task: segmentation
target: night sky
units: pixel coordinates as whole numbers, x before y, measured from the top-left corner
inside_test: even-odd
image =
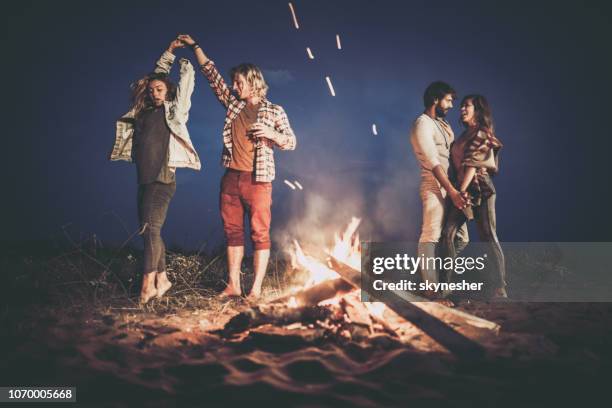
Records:
[[[504,144],[500,160],[500,174],[496,177],[498,234],[501,241],[611,241],[612,235],[609,212],[611,147],[610,134],[611,12],[602,2],[568,5],[552,2],[431,1],[294,1],[301,29],[294,29],[286,1],[238,1],[226,2],[199,1],[97,2],[23,2],[3,10],[3,83],[8,92],[3,102],[4,131],[4,219],[1,240],[62,239],[64,231],[77,240],[96,234],[103,243],[121,243],[137,228],[135,167],[129,163],[107,161],[113,143],[115,120],[129,109],[129,84],[152,70],[155,61],[177,33],[190,33],[225,75],[236,64],[249,61],[261,67],[270,86],[269,99],[285,108],[299,142],[294,152],[276,151],[277,178],[274,183],[273,236],[277,243],[294,236],[314,237],[345,224],[353,214],[364,218],[363,239],[416,241],[420,223],[419,170],[408,140],[411,122],[423,111],[422,93],[432,80],[447,80],[460,94],[483,93],[491,103],[499,137]],[[198,71],[188,128],[203,163],[202,172],[179,169],[177,190],[164,231],[167,244],[187,248],[218,245],[223,239],[218,203],[224,110]],[[457,137],[460,133],[457,107],[448,115]],[[282,180],[299,180],[305,190],[293,192]],[[337,96],[331,98],[324,77],[331,76]],[[181,49],[176,54],[195,60],[190,49]],[[343,50],[336,50],[335,34],[341,35]],[[316,60],[307,59],[306,46],[312,49]],[[372,135],[371,124],[377,124],[378,136]]]

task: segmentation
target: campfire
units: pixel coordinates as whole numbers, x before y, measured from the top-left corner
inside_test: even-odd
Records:
[[[358,341],[374,337],[383,336],[399,339],[398,330],[389,321],[389,316],[395,322],[416,326],[450,351],[457,354],[482,355],[484,351],[477,341],[483,337],[497,334],[499,328],[497,324],[435,302],[431,302],[407,292],[397,292],[383,302],[361,302],[361,252],[358,228],[361,220],[353,217],[343,233],[335,235],[333,245],[328,249],[312,248],[305,249],[296,240],[291,254],[292,267],[305,272],[306,276],[301,285],[294,287],[290,294],[242,312],[230,319],[221,332],[227,338],[239,336],[252,331],[283,336],[292,334],[309,337]]]

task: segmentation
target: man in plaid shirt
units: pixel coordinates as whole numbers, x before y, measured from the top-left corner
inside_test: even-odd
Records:
[[[229,274],[228,284],[222,296],[241,296],[240,269],[244,253],[244,211],[248,211],[254,250],[254,269],[255,279],[248,297],[255,298],[260,296],[262,282],[266,271],[270,253],[270,235],[272,182],[275,178],[274,145],[283,150],[294,150],[296,146],[296,138],[291,128],[286,114],[281,106],[273,104],[266,99],[267,85],[259,68],[251,64],[242,64],[230,70],[235,96],[226,84],[213,62],[204,53],[197,43],[188,35],[179,35],[179,40],[192,47],[202,71],[208,80],[213,91],[223,106],[227,109],[223,131],[223,143],[222,164],[227,169],[221,183],[220,204],[223,223],[228,246],[227,250]]]

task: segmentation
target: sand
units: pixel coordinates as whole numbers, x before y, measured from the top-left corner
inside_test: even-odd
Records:
[[[603,370],[610,366],[612,356],[607,346],[612,338],[612,307],[607,304],[503,304],[473,303],[460,306],[465,310],[503,325],[500,333],[484,341],[488,356],[481,360],[460,360],[413,326],[387,311],[385,317],[401,336],[398,340],[382,334],[360,342],[336,338],[323,339],[312,329],[296,326],[290,333],[275,327],[262,327],[233,339],[224,339],[214,333],[243,306],[232,304],[221,314],[199,310],[163,315],[136,310],[71,312],[51,310],[41,312],[38,318],[31,317],[7,340],[14,349],[4,357],[2,384],[37,385],[71,385],[77,387],[77,399],[80,404],[96,406],[235,406],[247,403],[271,401],[273,406],[473,406],[499,406],[579,403],[605,390]]]

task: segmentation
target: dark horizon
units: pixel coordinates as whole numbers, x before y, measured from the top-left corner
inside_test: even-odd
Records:
[[[277,151],[277,178],[274,182],[272,235],[279,243],[293,234],[343,227],[353,214],[364,218],[364,239],[416,241],[420,223],[419,170],[407,138],[411,123],[422,111],[422,92],[429,83],[440,78],[452,84],[461,96],[475,92],[484,94],[491,102],[498,135],[504,144],[499,174],[496,178],[499,240],[504,241],[612,241],[612,224],[606,215],[610,190],[607,166],[612,145],[605,120],[612,62],[607,42],[612,32],[609,6],[602,1],[570,6],[549,2],[532,2],[527,10],[517,4],[474,1],[466,5],[449,2],[407,4],[403,2],[294,1],[301,29],[294,29],[286,1],[234,2],[233,10],[211,2],[131,2],[127,5],[29,1],[12,5],[4,31],[9,41],[6,63],[9,93],[5,176],[8,185],[2,241],[42,240],[60,237],[67,223],[74,237],[95,235],[104,242],[120,243],[137,228],[135,170],[131,164],[109,162],[107,156],[113,143],[115,120],[129,109],[129,83],[147,73],[173,37],[182,32],[193,35],[224,73],[239,62],[250,61],[261,67],[270,86],[269,99],[285,107],[299,143],[293,152]],[[203,164],[202,172],[179,169],[177,193],[170,208],[163,235],[170,246],[194,247],[223,241],[218,207],[221,137],[224,112],[198,71],[188,127]],[[457,102],[449,117],[457,137],[460,133]],[[282,181],[299,180],[305,190],[293,192]],[[337,97],[330,97],[324,77],[331,76]],[[196,64],[190,49],[176,52]],[[342,50],[336,50],[335,34],[342,36]],[[316,60],[308,60],[305,47],[312,48]],[[378,136],[372,135],[371,124],[377,124]]]

